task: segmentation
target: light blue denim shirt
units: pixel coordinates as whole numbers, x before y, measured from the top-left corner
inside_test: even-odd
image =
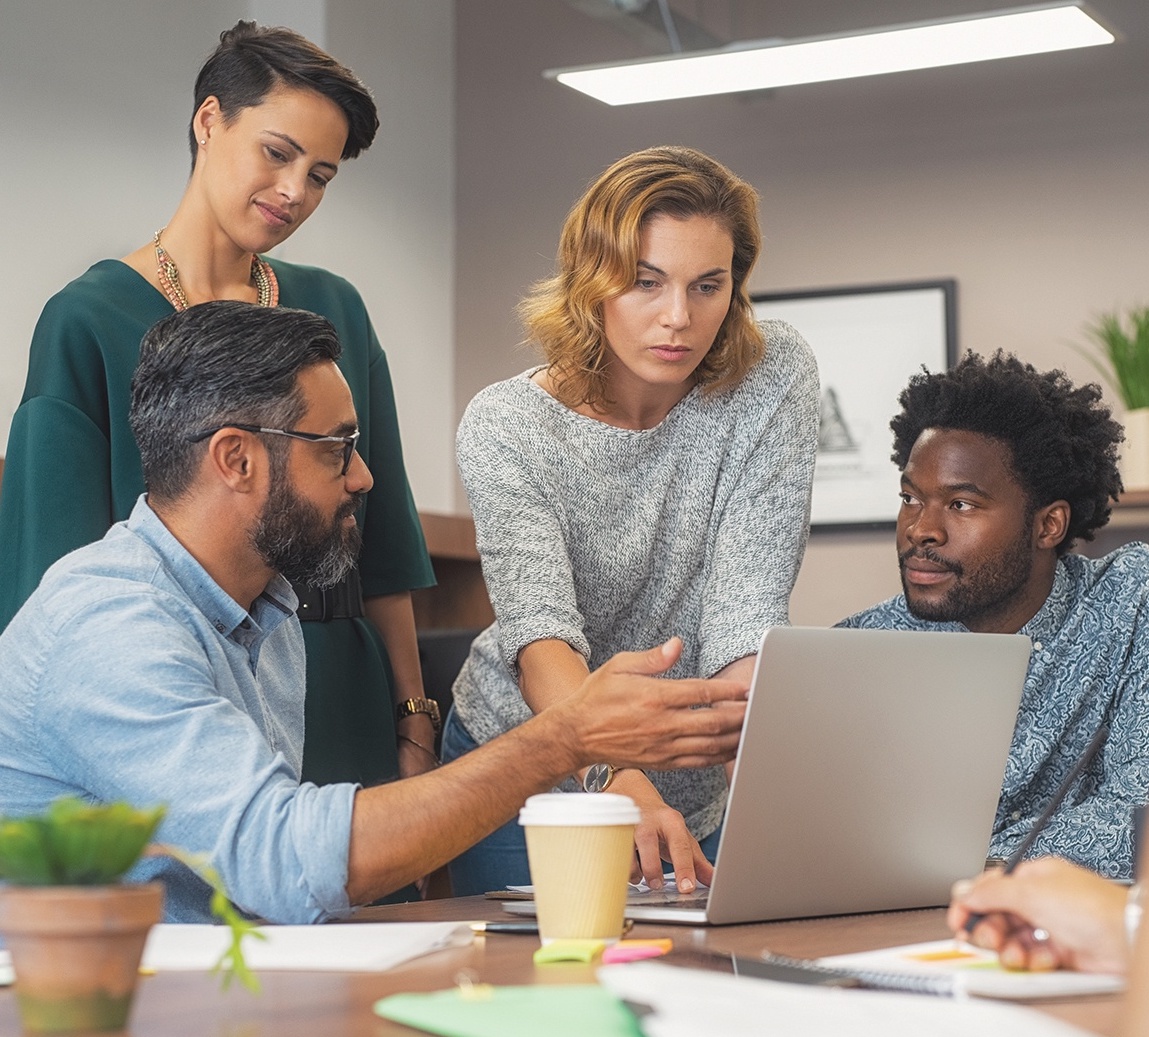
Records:
[[[1081,779],[1037,839],[1029,856],[1048,854],[1069,858],[1114,879],[1133,877],[1132,813],[1149,799],[1149,547],[1133,543],[1097,560],[1067,553],[1057,565],[1052,590],[1039,612],[1020,630],[1034,642],[990,845],[991,855],[1006,858],[1024,838],[1101,723],[1109,725],[1109,737]],[[902,595],[843,620],[840,626],[918,630],[967,630],[962,624],[926,622],[910,614]],[[928,674],[924,674],[922,694],[928,694]]]
[[[347,914],[347,860],[354,786],[299,784],[304,732],[304,648],[290,585],[277,575],[248,612],[218,586],[140,498],[127,522],[115,524],[102,540],[66,555],[46,573],[40,585],[0,638],[0,815],[17,816],[39,811],[59,795],[74,794],[96,801],[126,800],[141,807],[164,802],[169,810],[156,839],[208,857],[236,905],[251,914],[282,923],[315,922]],[[184,867],[159,857],[137,866],[132,878],[162,878],[167,885],[165,919],[184,922],[210,921],[208,888]]]

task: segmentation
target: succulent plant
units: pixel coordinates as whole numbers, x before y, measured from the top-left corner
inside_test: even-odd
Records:
[[[124,802],[99,805],[70,795],[53,801],[42,814],[17,818],[0,818],[0,881],[27,886],[80,885],[105,885],[118,882],[142,856],[167,811],[164,805],[142,810]],[[255,923],[242,917],[228,898],[218,874],[203,858],[170,846],[157,845],[147,852],[172,857],[194,872],[212,888],[211,910],[231,931],[231,943],[215,967],[222,973],[225,988],[234,977],[251,990],[258,989],[258,982],[244,961],[241,943],[246,935],[263,938]]]
[[[136,862],[165,815],[163,806],[142,810],[125,803],[92,804],[75,797],[64,797],[53,801],[42,815],[13,819],[0,819],[0,879],[19,885],[101,885],[117,882]]]

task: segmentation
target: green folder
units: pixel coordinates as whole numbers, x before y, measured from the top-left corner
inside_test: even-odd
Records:
[[[379,1016],[444,1037],[536,1037],[544,1032],[549,1037],[643,1037],[634,1015],[616,998],[602,987],[591,984],[485,987],[394,995],[375,1002],[374,1011]]]

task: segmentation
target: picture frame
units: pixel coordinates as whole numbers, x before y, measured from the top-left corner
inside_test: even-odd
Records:
[[[757,320],[780,319],[794,326],[809,343],[818,362],[821,388],[819,444],[814,479],[811,530],[893,529],[899,506],[899,473],[890,459],[893,438],[888,425],[899,409],[898,397],[912,376],[924,367],[932,373],[949,369],[957,359],[956,280],[934,280],[753,294],[752,301]]]

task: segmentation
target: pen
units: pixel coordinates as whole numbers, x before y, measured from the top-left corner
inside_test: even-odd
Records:
[[[1003,875],[1010,875],[1028,851],[1085,769],[1096,754],[1109,732],[1108,726],[1103,724],[1095,732],[1083,753],[1063,780],[1027,835],[1006,860],[1003,870]],[[974,913],[969,916],[961,930],[969,936],[986,915],[981,913]]]
[[[470,927],[473,933],[480,934],[484,933],[538,935],[539,931],[536,922],[483,922],[471,922]]]
[[[470,923],[470,928],[473,933],[478,934],[488,933],[501,934],[539,935],[538,922],[494,921],[496,922],[479,921]],[[623,929],[623,936],[633,928],[634,923],[632,919],[625,919]]]

